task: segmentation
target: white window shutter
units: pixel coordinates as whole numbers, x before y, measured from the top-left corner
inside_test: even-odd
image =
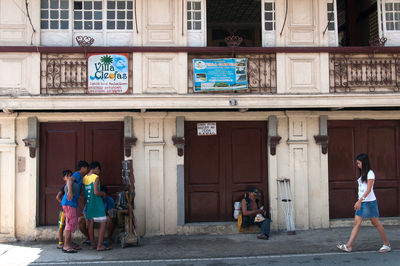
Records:
[[[262,41],[263,47],[268,47],[275,46],[276,25],[275,12],[275,0],[262,0],[261,14],[262,32]]]
[[[187,30],[187,42],[188,46],[203,47],[207,46],[207,36],[206,31],[207,33],[206,24],[206,0],[187,0],[186,16],[187,26],[186,24]]]

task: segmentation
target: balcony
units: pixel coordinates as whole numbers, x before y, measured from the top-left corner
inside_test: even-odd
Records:
[[[87,62],[85,54],[67,54],[41,53],[41,94],[46,95],[79,94],[87,94]],[[236,54],[237,58],[248,58],[248,89],[244,90],[236,91],[236,93],[245,94],[272,94],[276,93],[277,86],[276,81],[276,59],[275,54],[270,53],[268,54]],[[193,67],[192,60],[196,58],[228,58],[232,55],[189,55],[188,58],[188,93],[193,93]],[[131,77],[128,84],[132,84]],[[129,92],[132,92],[132,87],[130,86]],[[225,93],[223,91],[217,93]]]
[[[333,93],[353,92],[358,93],[374,93],[395,92],[399,92],[400,86],[400,59],[399,54],[395,53],[385,54],[346,54],[334,53],[330,55],[330,64],[329,68],[330,72],[330,92]]]
[[[96,47],[85,49],[73,47],[66,48],[54,47],[3,47],[0,52],[31,53],[26,56],[40,56],[40,84],[36,83],[35,93],[10,88],[16,93],[10,94],[2,93],[2,107],[11,110],[42,110],[50,108],[60,110],[70,109],[123,110],[141,110],[152,109],[157,110],[180,109],[249,109],[334,108],[395,107],[400,106],[399,88],[400,78],[400,58],[397,47],[261,47]],[[193,59],[247,58],[247,66],[248,88],[244,90],[193,92]],[[135,66],[129,71],[128,92],[123,94],[89,94],[87,87],[87,53],[129,53],[129,66]],[[293,79],[289,60],[303,64],[313,67],[306,70],[311,76],[296,75],[296,82],[304,82],[305,90],[288,90]],[[150,58],[162,63],[149,71],[149,62]],[[160,71],[164,65],[170,67],[167,72],[157,76],[154,71]],[[158,86],[158,82],[164,83],[166,78],[169,87]],[[308,82],[319,85],[308,89]],[[147,73],[151,73],[152,83],[145,79],[150,77]],[[91,106],[85,105],[90,98]],[[316,82],[309,78],[315,76]],[[137,59],[142,62],[132,62]]]
[[[238,94],[277,94],[276,63],[276,56],[274,53],[252,54],[245,54],[239,53],[234,55],[237,58],[247,58],[247,62],[248,88],[244,90],[233,91]],[[193,66],[192,59],[206,59],[225,58],[229,58],[233,55],[197,55],[189,54],[188,57],[188,93],[195,93],[193,89],[193,80],[194,76],[193,71]],[[205,92],[208,93],[214,93],[218,94],[223,93],[227,93],[227,91],[222,91],[218,92]]]
[[[87,55],[81,53],[71,54],[41,53],[41,86],[40,91],[42,95],[54,95],[77,94],[87,94]],[[128,92],[132,93],[132,73],[130,72],[129,84],[130,84]]]
[[[379,93],[400,92],[400,53],[377,53],[341,52],[341,48],[328,48],[329,54],[329,83],[330,93]],[[41,95],[87,94],[87,65],[86,54],[82,53],[41,53]],[[240,95],[264,94],[269,95],[277,94],[277,84],[276,53],[270,52],[252,52],[248,53],[238,52],[233,55],[237,58],[248,58],[247,70],[248,76],[248,89],[235,91],[206,92],[205,94],[219,94],[234,93]],[[196,94],[193,89],[193,59],[214,58],[231,58],[232,54],[219,52],[213,53],[208,52],[204,53],[188,53],[188,79],[187,94]],[[132,94],[132,71],[131,71],[128,94]],[[315,50],[322,50],[325,48],[319,48]]]

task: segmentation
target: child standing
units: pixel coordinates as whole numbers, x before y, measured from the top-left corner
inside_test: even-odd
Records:
[[[63,241],[63,233],[65,226],[65,215],[62,209],[61,203],[62,201],[62,199],[65,193],[65,186],[67,182],[67,179],[71,177],[72,175],[72,171],[70,170],[64,170],[62,173],[64,184],[60,189],[56,196],[56,200],[60,203],[60,206],[61,208],[59,212],[59,216],[58,227],[59,227],[58,236],[59,239],[57,247],[58,249],[62,249],[63,247],[64,242]]]
[[[107,195],[103,199],[103,201],[106,217],[107,218],[105,231],[103,245],[108,246],[112,245],[112,238],[115,226],[116,220],[115,203],[112,197],[107,194],[108,190],[106,186],[101,185],[99,189]],[[78,227],[81,232],[86,238],[83,243],[90,246],[90,239],[88,230],[89,222],[86,218],[87,207],[86,204],[82,212],[83,216],[79,217],[78,222]]]
[[[85,161],[79,161],[77,166],[77,170],[71,177],[67,178],[67,184],[66,184],[68,192],[64,194],[61,204],[66,218],[65,223],[65,228],[64,245],[62,251],[68,253],[75,253],[81,248],[77,245],[73,246],[71,237],[73,232],[76,230],[78,221],[77,217],[78,199],[79,201],[80,190],[82,183],[82,178],[88,171],[88,163]],[[73,183],[76,183],[76,188],[75,195],[73,192]]]
[[[107,218],[106,219],[106,215],[103,200],[106,196],[106,194],[100,190],[100,182],[99,175],[101,171],[101,167],[99,162],[95,161],[90,164],[89,168],[89,172],[83,179],[83,186],[86,205],[86,219],[89,220],[89,236],[91,245],[91,249],[97,249],[97,251],[102,251],[111,249],[103,245],[103,241]],[[94,240],[94,221],[100,224],[98,236],[98,243],[96,248]]]
[[[360,172],[360,176],[357,181],[358,181],[358,200],[354,206],[355,213],[354,224],[349,240],[346,244],[340,244],[336,246],[341,250],[347,252],[351,252],[355,240],[359,232],[361,224],[363,218],[369,218],[371,222],[377,229],[380,234],[383,241],[383,246],[379,250],[379,252],[384,253],[391,251],[391,246],[387,239],[385,231],[382,225],[379,220],[379,212],[376,198],[374,193],[373,188],[375,177],[374,173],[370,166],[369,159],[367,154],[361,154],[356,157],[356,164]]]

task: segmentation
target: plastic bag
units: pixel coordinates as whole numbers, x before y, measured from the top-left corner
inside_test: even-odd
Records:
[[[256,222],[261,222],[265,220],[264,216],[261,214],[257,214],[255,218],[255,222],[258,223]]]

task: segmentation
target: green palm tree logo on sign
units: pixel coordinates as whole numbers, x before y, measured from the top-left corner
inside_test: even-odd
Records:
[[[104,55],[106,56],[102,56],[100,59],[100,62],[104,64],[105,70],[108,71],[110,70],[110,67],[109,67],[112,63],[113,62],[113,58],[111,56],[107,55]]]

